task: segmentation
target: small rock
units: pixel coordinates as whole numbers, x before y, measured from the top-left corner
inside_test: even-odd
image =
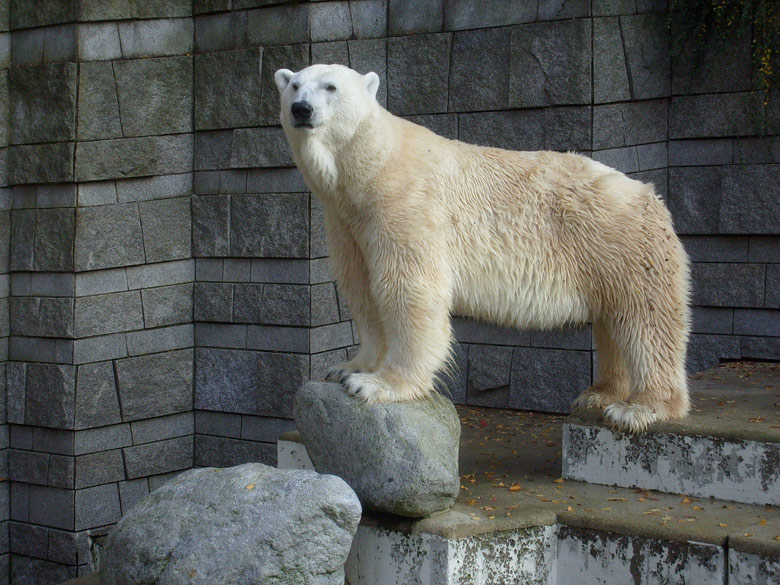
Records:
[[[456,410],[450,401],[436,394],[431,400],[413,402],[366,404],[348,396],[340,384],[308,382],[295,395],[294,418],[311,460],[318,471],[340,476],[354,489],[365,508],[410,517],[424,517],[452,506],[459,492],[458,459],[460,423]]]
[[[279,470],[256,462],[229,468],[204,468],[187,471],[152,493],[119,521],[107,539],[101,561],[101,582],[125,585],[154,584],[159,585],[221,585],[273,583],[277,585],[344,585],[344,566],[361,514],[361,507],[353,491],[340,478],[299,470]]]

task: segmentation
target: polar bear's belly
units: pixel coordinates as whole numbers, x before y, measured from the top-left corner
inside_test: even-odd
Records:
[[[458,315],[476,318],[507,326],[526,328],[545,329],[559,327],[567,324],[587,322],[590,318],[590,312],[585,299],[575,290],[574,275],[568,274],[545,252],[524,249],[504,250],[498,253],[493,249],[481,250],[473,247],[455,256],[453,286],[453,312]]]

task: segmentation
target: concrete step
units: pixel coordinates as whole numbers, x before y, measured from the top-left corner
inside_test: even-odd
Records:
[[[564,478],[600,484],[648,489],[699,497],[710,497],[752,504],[780,505],[780,364],[730,363],[700,374],[691,383],[692,413],[683,420],[658,423],[641,435],[630,435],[612,430],[604,424],[599,411],[593,410],[573,414],[563,426],[563,474]]]
[[[768,507],[572,481],[560,477],[564,418],[552,415],[460,407],[463,432],[460,452],[461,494],[452,510],[418,521],[365,512],[349,557],[346,574],[350,585],[492,585],[496,584],[561,585],[677,585],[780,584],[780,510]],[[298,433],[288,433],[279,442],[279,467],[312,466]]]

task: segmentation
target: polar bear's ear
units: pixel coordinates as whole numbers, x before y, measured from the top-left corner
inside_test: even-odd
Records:
[[[275,82],[280,93],[286,88],[294,74],[293,72],[287,69],[281,69],[275,72],[274,78]]]
[[[380,80],[378,75],[374,72],[368,72],[363,78],[366,89],[371,98],[375,99],[377,91],[379,87]]]

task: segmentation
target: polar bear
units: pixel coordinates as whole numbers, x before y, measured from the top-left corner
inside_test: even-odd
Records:
[[[324,204],[327,245],[334,274],[352,312],[361,344],[353,360],[331,367],[327,379],[342,382],[349,393],[367,402],[406,401],[425,397],[432,391],[436,376],[446,365],[452,344],[451,313],[513,327],[546,328],[592,321],[598,355],[597,383],[582,392],[573,406],[603,408],[606,420],[615,427],[638,433],[655,421],[686,416],[689,406],[685,361],[689,324],[689,271],[687,257],[673,229],[670,213],[651,187],[579,154],[544,151],[520,152],[476,146],[444,138],[388,112],[375,101],[380,78],[373,72],[363,75],[341,65],[313,65],[296,73],[283,68],[274,74],[281,97],[281,123],[305,182]]]

